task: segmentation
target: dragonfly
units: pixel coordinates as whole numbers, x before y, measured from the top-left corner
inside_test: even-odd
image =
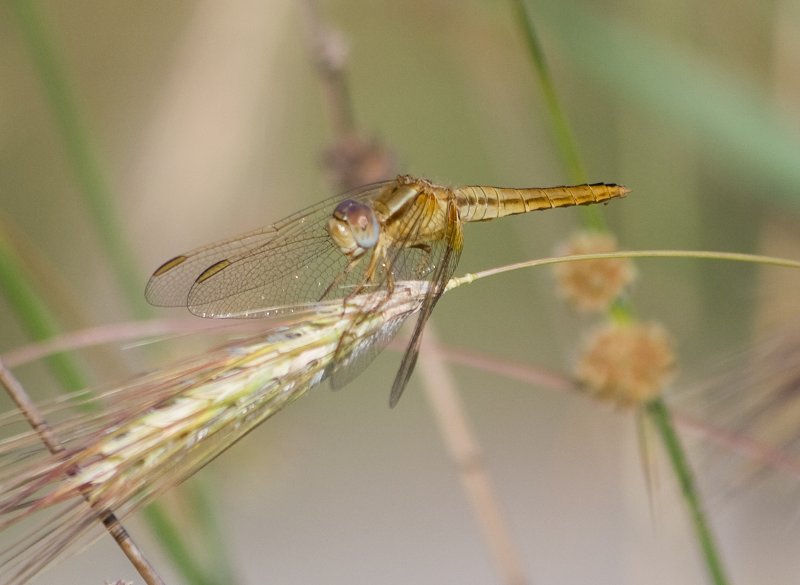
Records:
[[[0,581],[22,584],[91,533],[106,509],[123,519],[208,463],[266,419],[328,378],[340,385],[363,369],[413,314],[418,321],[393,388],[390,404],[395,404],[412,371],[423,326],[449,283],[463,246],[463,224],[539,209],[601,202],[626,194],[625,187],[607,184],[531,189],[503,189],[488,187],[443,188],[421,179],[402,176],[329,199],[265,228],[178,256],[158,267],[147,286],[146,297],[156,305],[185,305],[194,313],[207,317],[282,317],[262,333],[133,380],[97,397],[103,408],[95,415],[65,418],[51,426],[66,450],[52,454],[41,448],[36,431],[28,431],[0,442],[0,532],[19,526],[23,539],[0,548]],[[43,414],[52,420],[70,411],[71,401],[44,407]],[[40,512],[57,511],[55,520],[37,521]],[[0,417],[0,427],[16,425],[17,417]]]
[[[197,316],[215,318],[254,318],[313,312],[318,303],[340,299],[344,305],[368,292],[371,301],[360,303],[361,314],[342,335],[339,348],[327,371],[334,389],[345,385],[360,373],[394,336],[404,320],[392,320],[358,343],[357,351],[352,351],[354,336],[362,321],[379,311],[394,293],[396,283],[406,281],[426,282],[425,294],[418,310],[416,323],[391,389],[389,405],[395,407],[415,367],[424,326],[457,266],[463,246],[463,223],[485,221],[539,210],[600,203],[626,195],[630,190],[618,184],[603,183],[537,188],[505,188],[486,186],[447,187],[407,175],[399,175],[394,179],[368,185],[330,198],[266,227],[173,257],[155,270],[146,287],[145,296],[155,306],[184,306]]]

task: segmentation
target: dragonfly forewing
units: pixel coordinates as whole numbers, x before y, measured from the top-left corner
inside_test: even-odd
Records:
[[[272,225],[182,254],[166,262],[153,273],[146,287],[145,296],[150,303],[159,306],[186,306],[195,314],[205,317],[228,318],[265,317],[292,311],[293,307],[316,303],[348,262],[330,241],[326,228],[330,214],[339,202],[348,199],[367,202],[378,196],[387,182],[383,182],[370,185],[327,199]],[[343,280],[325,296],[329,299],[346,297],[360,275],[356,272],[348,279]]]
[[[154,306],[186,306],[189,293],[198,276],[212,266],[218,265],[228,259],[252,254],[275,238],[278,232],[272,225],[236,237],[199,248],[173,258],[162,264],[152,275],[145,288],[145,298]]]

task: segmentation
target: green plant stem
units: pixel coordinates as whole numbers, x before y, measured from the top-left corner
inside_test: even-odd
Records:
[[[716,585],[727,583],[711,532],[702,510],[699,494],[695,488],[691,470],[671,421],[668,409],[662,400],[658,399],[649,404],[647,410],[657,426],[681,486],[685,503],[692,518],[694,529],[705,560],[708,572]],[[558,146],[563,159],[573,178],[581,182],[586,182],[586,174],[572,133],[568,125],[533,24],[533,19],[525,0],[512,0],[519,21],[524,31],[529,50],[552,121]],[[582,216],[585,227],[592,229],[607,230],[606,225],[601,213],[596,207],[589,207]],[[611,319],[626,321],[634,318],[632,304],[615,303],[610,312]]]
[[[35,340],[44,340],[53,336],[61,329],[55,318],[48,310],[43,300],[35,291],[23,272],[16,256],[6,240],[4,234],[0,233],[0,286],[6,299],[28,333]],[[62,387],[69,391],[76,391],[86,387],[87,379],[76,359],[67,353],[56,353],[45,358],[47,365]]]
[[[211,563],[210,569],[214,583],[232,584],[236,582],[236,573],[229,561],[229,556],[219,551],[227,551],[227,544],[223,536],[223,531],[219,525],[215,503],[214,490],[207,485],[194,482],[188,482],[185,489],[185,493],[190,503],[194,516],[199,519],[201,525],[210,529],[205,539]]]
[[[689,509],[694,530],[701,547],[709,574],[712,581],[715,585],[726,585],[728,581],[717,550],[712,533],[704,512],[696,486],[691,468],[673,424],[669,410],[663,400],[659,398],[650,402],[646,407],[647,414],[656,426],[669,457],[672,466],[680,485],[684,501]]]
[[[589,183],[587,173],[580,156],[576,141],[570,127],[555,88],[555,85],[533,24],[533,19],[524,0],[512,0],[516,13],[517,19],[522,27],[528,48],[551,121],[555,141],[565,165],[571,180],[576,183]],[[591,206],[581,208],[580,212],[587,227],[605,232],[607,228],[604,219],[598,208]]]
[[[42,18],[33,0],[9,0],[25,42],[29,49],[60,132],[66,154],[103,245],[134,315],[140,318],[151,316],[151,312],[142,297],[140,279],[133,256],[123,237],[124,231],[115,209],[108,182],[102,171],[97,155],[81,117],[76,101]]]
[[[186,582],[192,585],[214,585],[215,582],[208,579],[204,571],[195,560],[195,556],[189,551],[179,530],[166,513],[162,506],[155,504],[151,504],[142,511],[150,528],[158,537],[159,541],[168,554],[173,563],[178,567]]]

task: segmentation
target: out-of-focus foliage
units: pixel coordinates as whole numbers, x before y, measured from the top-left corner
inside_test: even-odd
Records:
[[[800,256],[800,40],[800,11],[794,2],[528,0],[555,80],[592,181],[624,182],[634,192],[605,209],[622,248],[703,248]],[[272,222],[331,193],[319,163],[331,133],[323,92],[311,61],[304,12],[293,2],[256,0],[116,3],[39,1],[123,223],[123,236],[136,251],[141,283],[160,262],[185,249]],[[212,467],[223,471],[219,495],[236,559],[249,582],[489,582],[493,575],[414,381],[396,412],[384,408],[397,357],[390,354],[342,393],[316,392],[275,418]],[[509,4],[499,0],[409,0],[405,2],[330,0],[318,3],[328,23],[343,36],[356,123],[394,149],[403,171],[457,184],[545,185],[565,182],[519,25]],[[577,397],[556,395],[480,373],[455,370],[534,582],[596,582],[702,582],[703,574],[669,476],[663,477],[653,531],[631,420]],[[76,181],[57,126],[9,8],[1,6],[0,19],[0,227],[47,291],[49,304],[66,327],[114,322],[129,316]],[[681,261],[640,261],[634,296],[639,314],[665,323],[678,344],[680,371],[676,388],[702,377],[706,363],[796,310],[800,276],[775,269]],[[446,296],[432,318],[444,341],[551,368],[565,369],[586,322],[561,306],[548,273],[530,272],[498,277]],[[796,533],[782,531],[792,501],[759,494],[713,515],[735,582],[791,583],[797,574]],[[556,211],[467,228],[459,273],[551,253],[577,227],[569,211]],[[75,584],[125,576],[124,563],[86,575],[105,552],[96,547],[41,579]],[[13,313],[0,311],[0,352],[28,341]],[[19,373],[27,386],[46,395],[53,383],[41,370],[27,367]]]

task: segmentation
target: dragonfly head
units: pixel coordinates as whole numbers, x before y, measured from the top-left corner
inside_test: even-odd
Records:
[[[346,200],[338,204],[328,222],[328,231],[334,242],[345,255],[356,258],[362,255],[368,250],[374,248],[377,244],[380,232],[380,226],[377,218],[372,208],[365,204],[351,200]]]

